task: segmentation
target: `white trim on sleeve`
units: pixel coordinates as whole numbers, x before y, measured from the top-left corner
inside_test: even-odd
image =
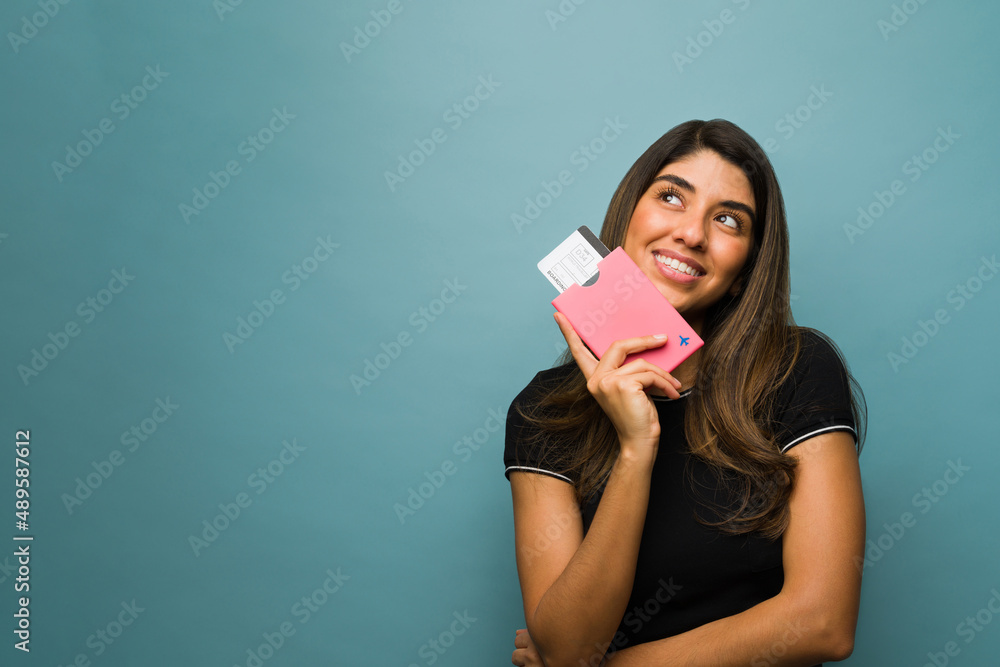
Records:
[[[854,428],[848,425],[835,425],[818,429],[797,438],[780,449],[781,453],[785,453],[790,448],[800,442],[811,437],[824,432],[839,430],[846,430],[851,432],[854,436],[855,444],[857,443],[857,434]]]
[[[549,475],[560,479],[572,484],[572,480],[565,476],[554,472],[538,468],[523,466],[508,466],[505,470],[505,475],[511,471],[518,470],[533,472]]]

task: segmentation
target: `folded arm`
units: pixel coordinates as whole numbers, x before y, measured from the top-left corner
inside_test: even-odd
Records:
[[[808,666],[827,661],[843,660],[852,653],[860,601],[861,569],[865,536],[865,514],[858,458],[852,437],[843,431],[815,436],[788,451],[799,462],[789,503],[790,519],[783,541],[784,584],[779,594],[731,617],[723,618],[672,637],[631,647],[612,655],[607,664],[616,667],[667,665],[719,667],[756,665]]]
[[[619,626],[632,590],[639,545],[648,502],[650,475],[655,456],[635,457],[620,454],[609,478],[591,525],[584,538],[581,514],[571,485],[557,479],[532,473],[512,472],[510,476],[513,499],[516,555],[526,622],[531,639],[547,666],[573,665],[599,663]]]

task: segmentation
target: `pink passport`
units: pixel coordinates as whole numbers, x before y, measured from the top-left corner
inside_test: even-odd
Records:
[[[552,301],[553,306],[567,317],[580,337],[600,359],[615,340],[663,333],[668,335],[668,340],[663,346],[628,355],[622,365],[640,357],[670,372],[704,344],[701,339],[620,246],[598,262],[599,273],[595,283],[588,286],[572,285]]]

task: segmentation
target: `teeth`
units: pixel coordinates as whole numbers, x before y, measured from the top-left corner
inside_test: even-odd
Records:
[[[698,271],[684,263],[676,259],[669,259],[656,253],[655,258],[656,256],[657,261],[670,267],[682,273],[696,277],[704,274]]]

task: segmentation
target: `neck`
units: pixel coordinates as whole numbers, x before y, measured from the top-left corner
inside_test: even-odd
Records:
[[[680,390],[682,392],[690,389],[693,385],[697,376],[701,353],[700,349],[683,361],[671,374],[674,377],[682,383]]]

